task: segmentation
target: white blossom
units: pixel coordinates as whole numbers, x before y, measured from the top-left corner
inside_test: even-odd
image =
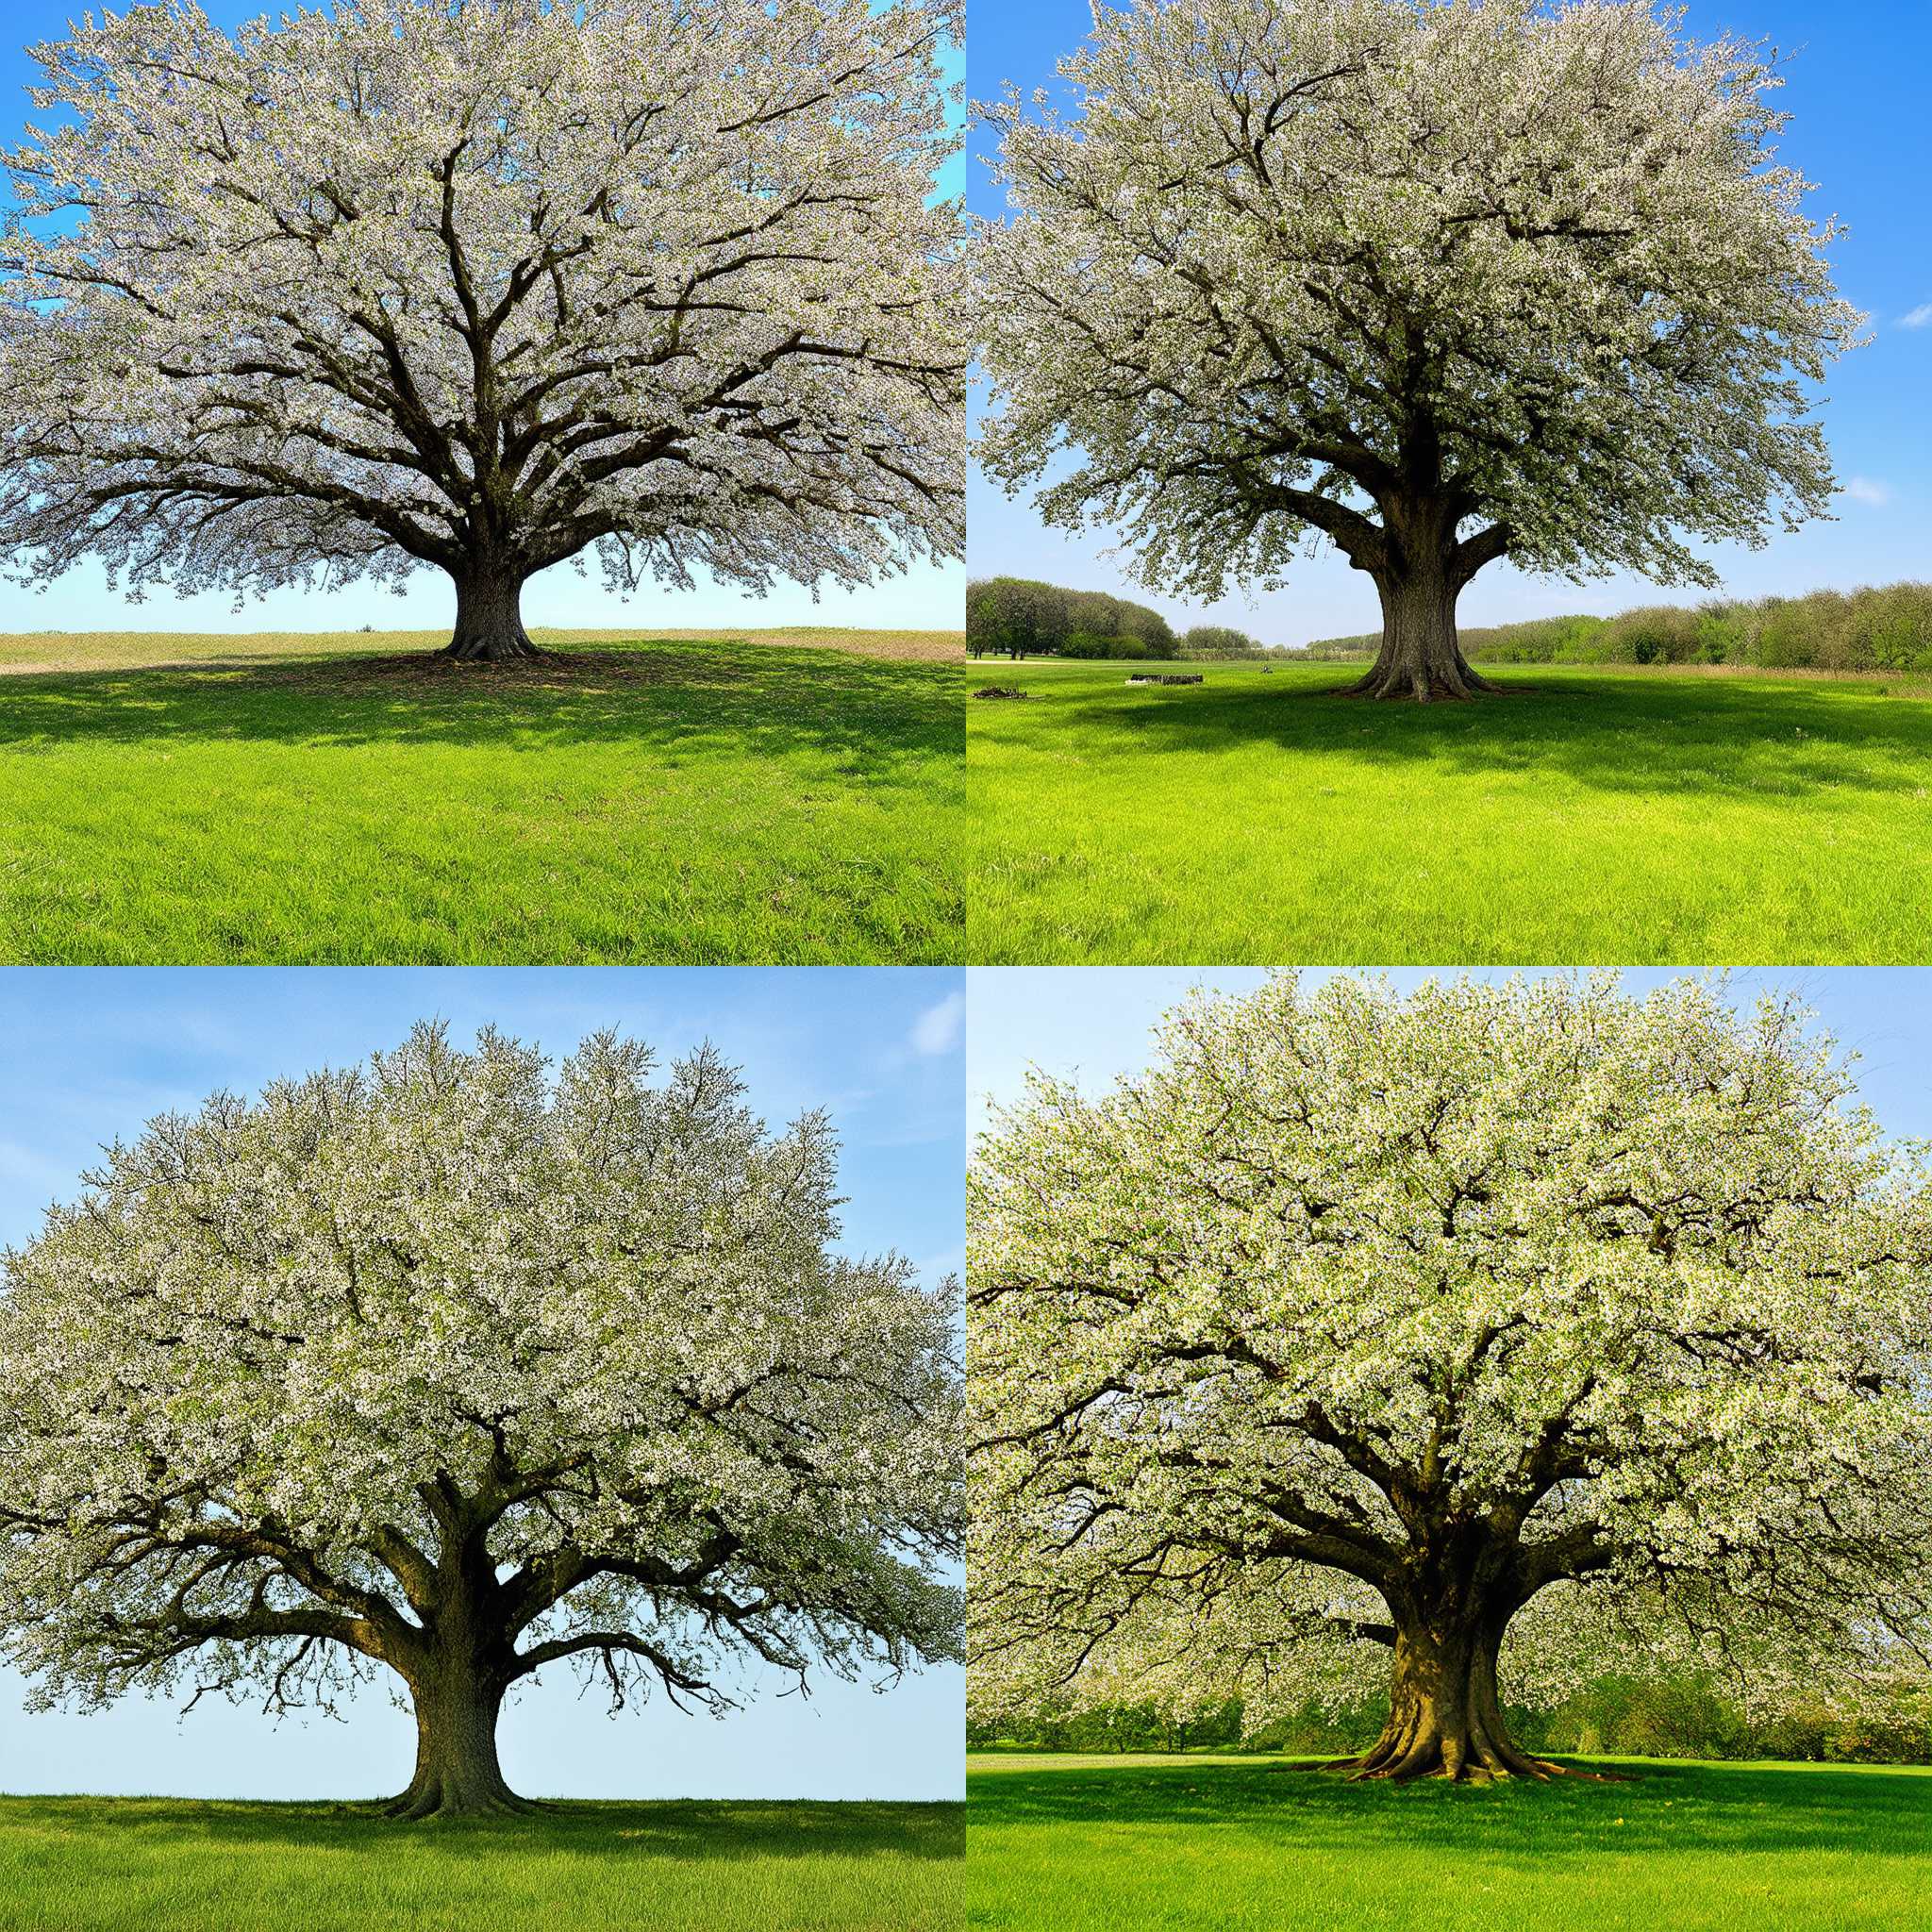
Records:
[[[1091,40],[1060,68],[1076,99],[1069,115],[1013,89],[980,110],[996,136],[1010,217],[977,230],[978,333],[994,396],[978,454],[1009,492],[1035,486],[1048,525],[1119,528],[1150,587],[1214,602],[1230,587],[1277,588],[1299,548],[1324,537],[1378,583],[1386,651],[1365,689],[1459,696],[1479,686],[1455,649],[1455,598],[1494,558],[1574,577],[1625,569],[1663,582],[1715,582],[1695,541],[1760,543],[1766,525],[1825,514],[1834,485],[1809,388],[1857,335],[1860,319],[1834,294],[1824,257],[1840,229],[1805,214],[1806,181],[1775,158],[1777,72],[1760,49],[1733,37],[1695,45],[1644,0],[1138,0],[1096,10]]]

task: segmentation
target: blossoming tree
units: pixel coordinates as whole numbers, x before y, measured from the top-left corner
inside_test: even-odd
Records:
[[[7,1263],[0,1328],[0,1630],[41,1698],[96,1706],[133,1689],[259,1690],[277,1711],[385,1666],[413,1703],[419,1736],[414,1777],[388,1808],[408,1817],[524,1809],[501,1774],[494,1734],[505,1694],[545,1666],[574,1665],[601,1678],[616,1706],[658,1688],[681,1706],[726,1709],[753,1673],[888,1674],[960,1654],[958,1594],[932,1568],[958,1550],[960,1480],[955,1286],[923,1291],[902,1260],[834,1254],[833,1139],[822,1114],[774,1135],[743,1108],[735,1074],[706,1049],[653,1083],[648,1052],[608,1034],[587,1040],[552,1081],[538,1053],[489,1031],[468,1054],[426,1025],[363,1072],[325,1073],[153,1122]]]
[[[1483,688],[1459,653],[1454,614],[1460,591],[1493,559],[1575,577],[1627,568],[1661,582],[1715,582],[1690,540],[1762,541],[1764,526],[1824,513],[1834,483],[1806,389],[1855,338],[1860,319],[1834,294],[1824,254],[1837,232],[1802,212],[1805,181],[1774,159],[1775,70],[1742,42],[1687,45],[1645,0],[1176,0],[1098,9],[1091,40],[1061,67],[1077,98],[1071,119],[1014,92],[981,110],[997,135],[1012,218],[978,233],[979,331],[996,401],[980,446],[986,468],[1011,491],[1039,483],[1045,520],[1071,530],[1090,519],[1124,530],[1146,582],[1213,599],[1231,577],[1275,588],[1300,546],[1324,538],[1378,586],[1384,625],[1380,656],[1357,690],[1379,696],[1460,697]]]
[[[1277,978],[1252,997],[1193,1000],[1164,1022],[1157,1065],[1096,1099],[1041,1075],[980,1143],[969,1191],[970,1698],[986,1716],[1055,1699],[1191,1709],[1239,1694],[1255,1724],[1315,1696],[1360,1699],[1379,1679],[1391,1694],[1387,1727],[1355,1770],[1388,1779],[1551,1774],[1511,1740],[1502,1688],[1529,1702],[1591,1667],[1727,1666],[1762,1691],[1807,1669],[1847,1690],[1929,1669],[1932,1605],[1932,1189],[1919,1151],[1888,1143],[1830,1052],[1783,1003],[1740,1020],[1709,985],[1682,981],[1639,1002],[1610,980],[1430,984],[1405,999],[1375,980]]]
[[[89,21],[36,53],[44,73],[35,102],[69,116],[4,158],[23,217],[0,243],[0,540],[32,581],[93,556],[131,584],[248,590],[442,569],[457,584],[456,657],[496,659],[528,653],[518,593],[529,575],[595,548],[614,587],[688,582],[694,567],[761,591],[775,578],[862,584],[921,554],[956,555],[962,542],[963,452],[958,208],[932,196],[933,171],[950,141],[935,49],[958,25],[949,1],[586,0],[360,0],[220,32],[192,0],[162,0]]]

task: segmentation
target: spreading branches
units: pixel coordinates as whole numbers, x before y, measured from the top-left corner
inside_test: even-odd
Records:
[[[0,1618],[10,1660],[38,1678],[38,1695],[98,1703],[138,1688],[255,1689],[275,1708],[380,1664],[433,1712],[454,1709],[452,1684],[491,1710],[512,1683],[552,1665],[600,1675],[626,1701],[658,1687],[689,1706],[726,1708],[758,1670],[882,1678],[960,1652],[958,1594],[933,1573],[960,1553],[956,1291],[923,1291],[903,1259],[838,1254],[833,1136],[823,1113],[774,1133],[747,1110],[736,1073],[707,1048],[658,1074],[646,1048],[608,1033],[591,1038],[554,1073],[535,1051],[488,1030],[470,1053],[428,1025],[364,1068],[273,1084],[253,1103],[222,1094],[117,1146],[29,1245],[8,1256],[0,1328]]]
[[[933,171],[953,146],[936,51],[958,22],[942,0],[822,7],[815,3],[489,0],[458,8],[404,0],[251,22],[225,37],[191,0],[162,0],[77,25],[40,49],[36,106],[67,117],[3,157],[19,209],[0,247],[0,535],[23,581],[40,581],[93,556],[133,591],[401,578],[420,566],[510,584],[594,546],[617,588],[709,575],[762,591],[774,579],[857,584],[962,545],[960,210],[932,196]]]

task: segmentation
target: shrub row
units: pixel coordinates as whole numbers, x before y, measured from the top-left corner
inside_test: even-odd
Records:
[[[1908,583],[1754,600],[1712,600],[1696,607],[1659,605],[1636,608],[1607,619],[1582,615],[1553,617],[1491,628],[1467,627],[1460,633],[1464,653],[1473,660],[1493,663],[1723,664],[1839,672],[1932,672],[1932,583]],[[1373,656],[1379,639],[1369,636],[1324,641],[1308,647],[1307,657],[1325,660]]]
[[[1901,1690],[1889,1707],[1851,1716],[1821,1699],[1797,1699],[1777,1713],[1752,1716],[1708,1679],[1692,1676],[1661,1682],[1605,1675],[1553,1710],[1509,1709],[1510,1730],[1524,1747],[1535,1752],[1727,1760],[1768,1758],[1819,1762],[1932,1763],[1932,1705],[1923,1691]],[[968,1743],[977,1748],[1002,1742],[1044,1751],[1276,1751],[1294,1755],[1344,1756],[1366,1748],[1377,1736],[1387,1716],[1387,1699],[1374,1697],[1354,1709],[1330,1714],[1316,1704],[1244,1737],[1241,1702],[1232,1700],[1179,1720],[1147,1706],[1123,1706],[1072,1713],[1045,1709],[1026,1721],[969,1724]]]

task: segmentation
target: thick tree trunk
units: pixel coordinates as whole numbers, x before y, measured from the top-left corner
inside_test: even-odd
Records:
[[[513,1792],[502,1776],[495,1737],[505,1690],[463,1658],[443,1658],[411,1684],[419,1736],[415,1771],[408,1788],[381,1808],[390,1815],[409,1819],[497,1816],[529,1812],[540,1807]]]
[[[1351,693],[1377,698],[1407,698],[1421,701],[1465,699],[1495,688],[1470,668],[1459,650],[1456,618],[1457,589],[1447,571],[1431,563],[1390,572],[1377,576],[1384,619],[1380,653],[1368,675],[1349,689]]]
[[[457,615],[453,638],[445,653],[464,662],[502,661],[542,655],[523,628],[520,612],[522,579],[515,572],[500,567],[479,568],[457,577]]]
[[[1528,1756],[1510,1738],[1499,1702],[1496,1663],[1508,1612],[1477,1608],[1397,1621],[1389,1720],[1370,1752],[1345,1765],[1357,1777],[1403,1781],[1431,1776],[1458,1781],[1519,1775],[1542,1779],[1561,1774],[1563,1768]]]

